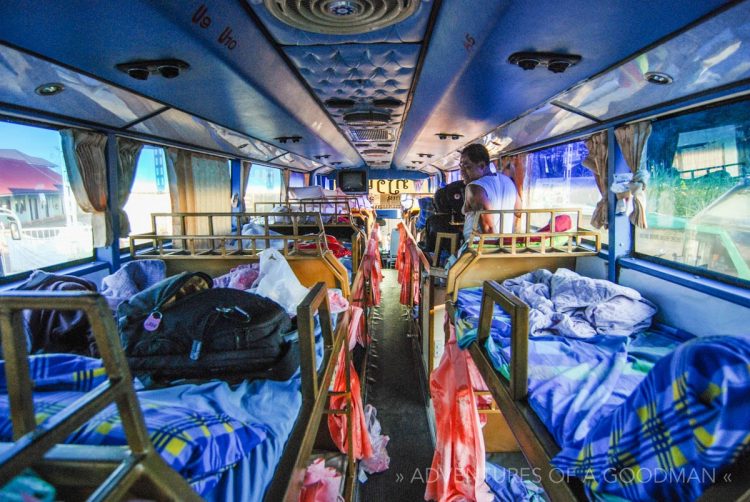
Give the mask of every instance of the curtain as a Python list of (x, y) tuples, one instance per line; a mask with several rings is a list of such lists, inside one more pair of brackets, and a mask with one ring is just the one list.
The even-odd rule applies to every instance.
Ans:
[(117, 210), (119, 214), (119, 222), (120, 238), (126, 238), (130, 233), (130, 225), (129, 218), (124, 209), (130, 195), (135, 177), (138, 158), (143, 147), (143, 143), (125, 138), (117, 138), (118, 162), (118, 181)]
[(629, 184), (629, 191), (618, 194), (618, 198), (633, 196), (633, 211), (630, 216), (630, 222), (640, 228), (647, 228), (646, 213), (646, 201), (645, 192), (648, 173), (643, 165), (646, 157), (645, 152), (648, 140), (651, 133), (651, 126), (650, 122), (645, 121), (626, 125), (615, 130), (615, 135), (626, 162), (634, 176)]
[(112, 242), (111, 221), (108, 217), (107, 177), (106, 160), (106, 148), (107, 136), (97, 133), (72, 129), (61, 130), (63, 156), (67, 167), (72, 191), (78, 204), (83, 211), (92, 215), (92, 223), (93, 243), (94, 247), (104, 247)]
[(304, 186), (310, 186), (310, 181), (311, 177), (310, 173), (305, 173), (304, 176)]
[(240, 207), (240, 212), (244, 212), (248, 210), (245, 205), (245, 195), (247, 191), (247, 187), (252, 167), (252, 163), (247, 161), (242, 161), (241, 166), (240, 189), (239, 199)]
[[(173, 212), (206, 213), (204, 212), (231, 212), (231, 182), (226, 160), (219, 158), (178, 149), (168, 148), (167, 155), (168, 175)], [(180, 218), (174, 218), (173, 225), (176, 234), (205, 235), (209, 233), (208, 218), (189, 217), (185, 218), (185, 228), (182, 228)], [(214, 218), (213, 235), (225, 235), (231, 233), (231, 217)], [(205, 247), (209, 241), (196, 241), (196, 247)]]
[(598, 189), (602, 197), (597, 204), (591, 219), (591, 223), (594, 228), (608, 228), (608, 204), (607, 193), (608, 177), (607, 172), (608, 156), (607, 131), (602, 131), (591, 136), (586, 142), (586, 146), (589, 152), (588, 156), (582, 163), (583, 166), (591, 170), (594, 174)]
[(290, 183), (290, 179), (291, 173), (289, 169), (284, 169), (282, 172), (283, 179), (282, 188), (284, 191), (283, 200), (288, 202)]

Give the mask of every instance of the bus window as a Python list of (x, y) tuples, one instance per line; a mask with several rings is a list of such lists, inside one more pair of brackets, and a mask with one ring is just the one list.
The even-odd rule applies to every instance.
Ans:
[(750, 202), (747, 137), (750, 132), (750, 100), (656, 120), (652, 124), (652, 132), (647, 145), (647, 165), (651, 176), (647, 192), (647, 229), (636, 229), (635, 251), (641, 255), (655, 257), (717, 274), (750, 280)]
[(80, 209), (74, 198), (62, 153), (60, 135), (58, 131), (4, 122), (0, 122), (0, 276), (7, 276), (87, 258), (93, 257), (93, 244), (91, 216)]
[[(583, 139), (533, 152), (526, 156), (526, 175), (523, 198), (524, 208), (530, 209), (555, 208), (582, 208), (582, 219), (579, 223), (580, 229), (595, 230), (591, 224), (591, 217), (598, 201), (601, 197), (592, 171), (582, 165), (582, 161), (589, 155)], [(606, 245), (608, 236), (607, 231), (600, 231), (601, 242)], [(536, 226), (547, 225), (547, 221), (531, 221)]]
[[(278, 202), (283, 200), (283, 187), (282, 172), (278, 169), (257, 164), (253, 164), (250, 173), (244, 198), (246, 207), (248, 212), (255, 212), (255, 203), (264, 202)], [(258, 208), (262, 210), (265, 208)]]
[[(172, 211), (167, 174), (164, 148), (152, 146), (144, 146), (139, 156), (135, 176), (130, 195), (124, 209), (129, 218), (131, 234), (138, 234), (152, 231), (151, 213), (168, 213)], [(161, 235), (168, 235), (172, 233), (172, 218), (157, 218), (157, 233)], [(128, 247), (128, 239), (124, 236), (120, 240), (120, 247)]]
[(302, 173), (292, 171), (290, 173), (289, 184), (289, 188), (301, 187), (305, 187), (305, 175)]

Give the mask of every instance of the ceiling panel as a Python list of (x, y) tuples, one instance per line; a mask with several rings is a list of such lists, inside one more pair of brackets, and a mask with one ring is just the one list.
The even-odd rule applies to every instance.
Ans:
[[(346, 137), (338, 129), (279, 53), (249, 16), (241, 1), (203, 0), (199, 2), (132, 0), (125, 2), (89, 2), (82, 0), (17, 0), (0, 18), (0, 38), (14, 45), (46, 56), (54, 60), (171, 106), (255, 138), (279, 145), (278, 136), (300, 136), (303, 140), (283, 146), (290, 151), (311, 158), (315, 155), (330, 154), (332, 159), (352, 164), (362, 164), (361, 159)], [(153, 75), (146, 80), (136, 80), (116, 69), (116, 64), (139, 60), (157, 60), (175, 57), (191, 66), (177, 78), (168, 79)]]
[[(62, 115), (117, 128), (164, 108), (160, 103), (137, 95), (124, 89), (110, 85), (39, 58), (5, 46), (0, 46), (0, 102)], [(64, 89), (61, 93), (50, 96), (41, 96), (34, 91), (42, 84), (57, 83), (64, 85)]]
[[(642, 48), (658, 41), (726, 4), (725, 0), (708, 0), (700, 2), (635, 0), (612, 2), (592, 0), (540, 0), (533, 2), (509, 2), (485, 0), (456, 0), (443, 3), (436, 22), (430, 45), (394, 161), (396, 165), (406, 165), (417, 153), (426, 152), (441, 156), (484, 136), (499, 125), (540, 106), (556, 95), (638, 52)], [(527, 72), (507, 62), (509, 55), (519, 51), (551, 51), (582, 55), (582, 62), (563, 73), (553, 73), (542, 67)], [(454, 132), (464, 135), (457, 141), (441, 141), (436, 135), (442, 132)]]
[[(737, 5), (688, 31), (606, 73), (559, 96), (557, 100), (601, 119), (610, 119), (665, 102), (744, 79), (750, 78), (750, 2)], [(647, 72), (662, 72), (674, 80), (670, 85), (655, 85), (647, 82), (644, 76)]]

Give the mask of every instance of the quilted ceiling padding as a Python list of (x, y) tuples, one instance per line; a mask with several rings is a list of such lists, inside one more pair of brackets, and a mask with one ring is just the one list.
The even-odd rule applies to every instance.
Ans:
[[(285, 47), (285, 52), (297, 67), (300, 73), (323, 103), (330, 99), (350, 99), (355, 103), (354, 107), (343, 109), (328, 107), (328, 112), (341, 129), (347, 132), (363, 158), (373, 168), (390, 167), (394, 151), (395, 141), (375, 142), (358, 141), (358, 135), (351, 133), (350, 129), (360, 129), (362, 125), (352, 126), (344, 120), (344, 116), (359, 111), (365, 112), (372, 111), (390, 113), (390, 120), (386, 123), (370, 127), (390, 129), (394, 137), (398, 138), (405, 106), (421, 48), (420, 44), (348, 44), (340, 45), (305, 47), (301, 46)], [(401, 104), (385, 108), (378, 108), (373, 101), (390, 97)]]

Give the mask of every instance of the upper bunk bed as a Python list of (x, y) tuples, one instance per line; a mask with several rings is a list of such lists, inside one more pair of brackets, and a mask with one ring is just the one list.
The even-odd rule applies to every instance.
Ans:
[[(286, 213), (282, 216), (278, 213), (152, 213), (152, 232), (130, 236), (130, 254), (137, 259), (147, 259), (156, 258), (165, 260), (169, 274), (185, 271), (201, 270), (213, 276), (224, 274), (236, 266), (259, 261), (261, 252), (269, 247), (282, 253), (303, 285), (309, 287), (320, 281), (324, 282), (328, 287), (341, 289), (346, 298), (350, 293), (350, 281), (347, 270), (329, 249), (320, 212)], [(171, 236), (157, 233), (157, 221), (161, 218), (173, 219), (175, 231)], [(253, 226), (252, 233), (243, 233), (243, 228), (249, 222)], [(150, 247), (139, 250), (139, 244), (150, 243)], [(285, 219), (277, 223), (278, 218)]]

